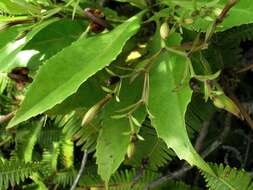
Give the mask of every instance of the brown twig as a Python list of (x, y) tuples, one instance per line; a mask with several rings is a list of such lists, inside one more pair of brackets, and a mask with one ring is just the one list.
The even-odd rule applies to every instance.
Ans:
[(9, 142), (9, 141), (13, 138), (9, 136), (9, 137), (4, 140), (0, 142), (0, 147), (4, 146), (5, 144)]
[(253, 69), (253, 63), (250, 63), (250, 64), (243, 68), (238, 70), (238, 71), (235, 73), (240, 74), (244, 72), (248, 72), (246, 71), (251, 70)]
[(217, 25), (223, 21), (227, 14), (230, 10), (237, 2), (237, 0), (228, 0), (228, 1), (224, 8), (218, 17), (217, 16), (216, 23)]
[(84, 12), (87, 17), (94, 22), (108, 29), (108, 30), (112, 30), (113, 29), (112, 25), (111, 25), (105, 20), (94, 15), (91, 10), (92, 10), (91, 8), (88, 8), (84, 9)]
[(230, 130), (231, 121), (232, 115), (229, 113), (227, 113), (227, 115), (225, 119), (225, 123), (224, 128), (221, 134), (218, 139), (211, 144), (206, 150), (201, 153), (202, 157), (205, 158), (209, 155), (221, 145), (224, 140), (227, 136)]
[(208, 42), (210, 40), (214, 33), (217, 26), (222, 23), (224, 19), (227, 15), (228, 13), (231, 9), (237, 2), (239, 0), (228, 0), (225, 6), (220, 14), (215, 20), (212, 25), (209, 32), (208, 32), (206, 37), (205, 42)]
[(167, 175), (163, 176), (160, 178), (155, 180), (147, 185), (143, 190), (147, 190), (152, 189), (164, 183), (169, 180), (174, 179), (176, 179), (182, 176), (183, 175), (192, 168), (192, 167), (188, 165), (184, 165), (182, 168), (172, 173), (170, 173)]
[(243, 117), (244, 119), (245, 117), (245, 119), (250, 127), (251, 127), (252, 130), (253, 128), (253, 121), (252, 119), (246, 110), (234, 94), (230, 91), (228, 92), (229, 94), (229, 96), (234, 102), (239, 109)]
[(201, 130), (197, 139), (196, 138), (195, 146), (194, 146), (197, 152), (200, 152), (202, 148), (203, 144), (204, 141), (208, 133), (209, 128), (210, 124), (209, 122), (204, 122), (203, 126)]
[(10, 113), (6, 115), (0, 115), (0, 124), (1, 124), (8, 121), (14, 117), (15, 113), (13, 112)]

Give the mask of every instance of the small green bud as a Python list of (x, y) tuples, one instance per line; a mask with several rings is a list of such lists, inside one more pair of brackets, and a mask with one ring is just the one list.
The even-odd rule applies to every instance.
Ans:
[(235, 103), (228, 97), (224, 94), (217, 96), (213, 96), (212, 99), (215, 106), (219, 108), (223, 109), (231, 113), (240, 118), (241, 116), (240, 110), (239, 109)]
[(129, 159), (134, 155), (135, 149), (135, 144), (136, 143), (132, 142), (128, 145), (127, 152), (127, 156)]
[(212, 97), (214, 98), (212, 99), (214, 104), (217, 108), (224, 109), (225, 107), (225, 106), (222, 100), (217, 96), (214, 96), (216, 97)]
[(184, 23), (188, 25), (192, 24), (193, 22), (194, 21), (190, 18), (186, 18), (185, 20), (184, 18)]
[(170, 29), (168, 24), (169, 23), (165, 22), (161, 25), (160, 30), (160, 35), (163, 40), (167, 38), (169, 34)]

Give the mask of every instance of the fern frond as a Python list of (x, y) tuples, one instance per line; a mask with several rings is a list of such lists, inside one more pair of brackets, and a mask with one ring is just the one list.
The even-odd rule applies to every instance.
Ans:
[(47, 178), (52, 175), (52, 173), (56, 172), (57, 170), (57, 165), (58, 157), (57, 152), (59, 155), (58, 149), (53, 149), (51, 152), (47, 150), (44, 150), (42, 154), (42, 158), (41, 163), (45, 164), (44, 165), (44, 168), (41, 173), (44, 178)]
[(212, 103), (209, 101), (210, 102), (205, 102), (202, 96), (198, 95), (197, 96), (193, 96), (191, 101), (189, 105), (188, 106), (187, 111), (185, 116), (187, 129), (188, 134), (190, 138), (194, 137), (194, 135), (197, 131), (197, 134), (203, 126), (203, 122), (206, 121), (210, 120), (210, 119), (215, 111), (216, 110)]
[[(139, 177), (139, 172), (134, 169), (130, 169), (132, 170), (124, 170), (116, 172), (112, 177), (108, 185), (110, 190), (143, 190), (145, 186), (155, 179), (158, 178), (159, 174), (148, 170), (144, 171), (137, 181), (135, 180), (138, 175)], [(84, 178), (80, 181), (79, 185), (85, 189), (105, 189), (104, 183), (101, 181), (99, 181), (99, 177), (93, 176), (94, 177), (89, 176), (86, 174), (85, 178)]]
[(58, 171), (54, 177), (53, 182), (55, 184), (57, 184), (65, 188), (66, 187), (72, 184), (73, 184), (73, 182), (76, 176), (76, 171), (72, 169), (68, 169), (70, 170), (59, 172)]
[(60, 153), (60, 144), (57, 142), (53, 142), (53, 147), (51, 161), (52, 170), (55, 171), (57, 171), (58, 160)]
[(158, 174), (150, 171), (144, 171), (140, 179), (135, 183), (133, 182), (134, 178), (139, 174), (134, 170), (127, 170), (123, 171), (120, 171), (115, 174), (112, 178), (109, 184), (110, 188), (108, 189), (117, 190), (132, 190), (130, 189), (137, 190), (141, 190), (151, 181), (152, 181), (158, 177)]
[(34, 182), (35, 183), (37, 187), (33, 189), (40, 190), (48, 190), (48, 189), (44, 183), (42, 178), (41, 177), (38, 173), (33, 173), (30, 177)]
[(81, 127), (81, 119), (82, 119), (78, 114), (74, 113), (75, 114), (67, 115), (67, 119), (66, 121), (66, 116), (61, 119), (64, 120), (65, 123), (63, 125), (61, 121), (60, 123), (63, 128), (63, 133), (67, 136), (65, 136), (67, 139), (70, 138), (76, 141), (76, 145), (78, 146), (82, 146), (82, 150), (86, 149), (90, 152), (93, 152), (91, 151), (95, 150), (96, 142), (98, 135), (98, 131), (99, 131), (98, 127), (92, 124), (89, 125), (84, 127)]
[(14, 186), (17, 184), (21, 184), (19, 183), (22, 182), (31, 175), (32, 175), (33, 172), (37, 172), (42, 166), (39, 162), (27, 163), (21, 160), (7, 160), (3, 162), (0, 159), (0, 189), (7, 189), (9, 185)]
[(238, 44), (242, 42), (243, 41), (249, 41), (253, 39), (253, 24), (246, 24), (238, 27), (233, 28), (227, 31), (220, 33), (219, 40), (220, 40), (219, 43), (222, 44), (226, 44), (231, 43), (233, 42)]
[(52, 142), (59, 142), (63, 137), (62, 131), (56, 126), (52, 125), (48, 125), (45, 127), (43, 127), (38, 138), (38, 144), (42, 147), (48, 149), (50, 149), (52, 145)]
[(24, 162), (28, 162), (32, 161), (32, 158), (34, 147), (37, 142), (37, 140), (41, 130), (43, 124), (44, 118), (42, 118), (38, 121), (33, 121), (28, 124), (24, 125), (21, 130), (18, 131), (17, 135), (18, 147), (17, 149), (22, 158), (26, 161)]
[(171, 160), (171, 155), (172, 157), (173, 153), (170, 149), (168, 149), (165, 143), (160, 139), (158, 137), (155, 130), (153, 128), (147, 127), (142, 127), (141, 130), (140, 135), (145, 139), (142, 141), (140, 140), (136, 142), (135, 147), (135, 152), (131, 159), (128, 161), (126, 161), (126, 164), (129, 164), (135, 167), (139, 167), (143, 164), (143, 160), (147, 160), (147, 168), (154, 170), (166, 164)]
[(221, 163), (220, 165), (215, 164), (211, 164), (212, 169), (213, 169), (217, 176), (212, 176), (204, 172), (201, 173), (204, 177), (207, 183), (207, 187), (211, 190), (253, 190), (253, 185), (251, 177), (246, 172), (242, 170), (238, 170), (235, 168), (231, 168), (228, 166), (224, 167)]
[(61, 162), (65, 169), (66, 167), (66, 169), (74, 167), (74, 143), (70, 140), (65, 140), (65, 139), (61, 141), (60, 148), (60, 157), (62, 162)]
[(219, 33), (213, 38), (213, 42), (209, 47), (205, 54), (206, 55), (208, 60), (214, 67), (213, 69), (216, 70), (220, 69), (224, 67), (233, 67), (238, 65), (241, 64), (243, 57), (243, 50), (241, 47), (241, 42), (253, 40), (253, 24), (249, 24), (247, 25), (243, 25), (239, 27), (236, 27), (224, 32), (220, 33)]
[(166, 183), (162, 185), (161, 186), (161, 190), (199, 190), (199, 188), (191, 186), (181, 181), (177, 181), (171, 180)]

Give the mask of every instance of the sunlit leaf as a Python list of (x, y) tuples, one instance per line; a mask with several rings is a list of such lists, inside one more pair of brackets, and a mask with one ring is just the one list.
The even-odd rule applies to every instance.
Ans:
[(133, 17), (115, 29), (111, 32), (86, 39), (81, 39), (69, 46), (47, 61), (43, 67), (39, 71), (38, 75), (29, 89), (19, 111), (16, 114), (13, 120), (9, 123), (9, 127), (13, 126), (51, 108), (55, 105), (61, 102), (76, 91), (83, 82), (100, 70), (111, 63), (120, 52), (128, 39), (137, 32), (140, 26), (141, 14)]
[[(31, 52), (32, 51), (28, 52), (29, 51), (20, 52), (31, 39), (40, 31), (47, 26), (58, 20), (59, 19), (51, 19), (49, 20), (35, 25), (32, 29), (32, 31), (28, 32), (28, 34), (24, 37), (20, 39), (15, 40), (9, 43), (1, 49), (0, 50), (0, 63), (1, 61), (0, 67), (0, 71), (7, 71), (11, 68), (18, 65), (18, 62), (23, 62), (23, 63), (30, 59), (27, 57), (30, 56), (30, 57), (34, 55), (35, 51)], [(24, 27), (22, 31), (24, 32), (31, 29), (28, 27)]]
[[(189, 75), (181, 84), (184, 77), (186, 68), (187, 70), (189, 64), (188, 59), (179, 55), (173, 53), (167, 52), (163, 52), (158, 58), (155, 62), (150, 74), (150, 100), (149, 105), (150, 111), (153, 116), (151, 119), (152, 124), (156, 129), (159, 137), (163, 139), (166, 143), (168, 147), (173, 149), (179, 158), (185, 160), (191, 164), (195, 165), (204, 170), (212, 174), (213, 174), (212, 170), (208, 166), (197, 153), (192, 146), (186, 131), (185, 124), (185, 116), (186, 110), (188, 105), (191, 100), (191, 96), (192, 92), (188, 84), (189, 80)], [(179, 89), (178, 86), (183, 84)]]
[[(96, 158), (97, 158), (96, 162), (98, 165), (98, 172), (104, 181), (108, 182), (111, 175), (117, 170), (124, 158), (126, 154), (128, 145), (130, 144), (130, 140), (131, 130), (129, 124), (128, 118), (115, 119), (110, 116), (115, 115), (115, 111), (124, 107), (128, 105), (136, 103), (141, 97), (142, 91), (142, 81), (138, 80), (140, 81), (134, 83), (129, 86), (128, 82), (122, 84), (122, 90), (120, 94), (120, 98), (121, 100), (119, 104), (116, 100), (111, 100), (112, 102), (105, 106), (104, 113), (104, 118), (102, 124), (102, 130), (99, 135), (97, 142), (96, 153)], [(141, 122), (145, 119), (145, 112), (141, 108), (134, 116)], [(128, 92), (131, 91), (131, 94)]]

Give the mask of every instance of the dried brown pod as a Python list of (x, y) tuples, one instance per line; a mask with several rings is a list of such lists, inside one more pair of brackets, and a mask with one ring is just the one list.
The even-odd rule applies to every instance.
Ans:
[(85, 14), (91, 21), (90, 25), (89, 25), (92, 32), (96, 33), (100, 33), (101, 32), (106, 28), (110, 30), (112, 29), (112, 26), (107, 22), (103, 13), (98, 9), (86, 8), (84, 11)]
[(8, 77), (13, 80), (18, 84), (16, 85), (23, 86), (24, 86), (26, 82), (27, 83), (31, 83), (33, 80), (32, 78), (28, 76), (29, 72), (29, 69), (26, 67), (15, 67), (17, 68), (13, 68), (9, 74), (8, 72)]

